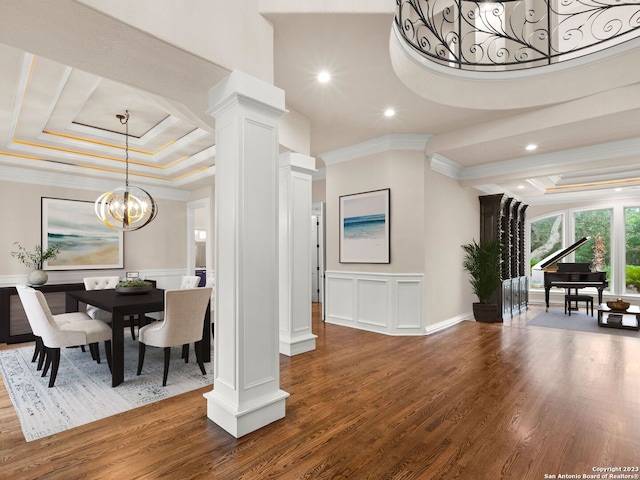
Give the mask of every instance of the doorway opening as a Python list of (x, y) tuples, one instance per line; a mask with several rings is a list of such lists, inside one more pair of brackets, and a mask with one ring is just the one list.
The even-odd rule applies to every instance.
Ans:
[(210, 198), (192, 201), (187, 204), (187, 275), (197, 275), (201, 277), (200, 286), (205, 286), (207, 277), (213, 275), (212, 266), (211, 243), (212, 234), (211, 229)]

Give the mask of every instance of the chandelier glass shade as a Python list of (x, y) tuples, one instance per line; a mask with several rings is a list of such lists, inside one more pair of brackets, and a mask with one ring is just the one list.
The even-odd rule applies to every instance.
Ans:
[(157, 213), (157, 207), (155, 202), (148, 192), (141, 188), (133, 186), (125, 186), (123, 187), (118, 187), (111, 191), (103, 194), (96, 200), (95, 207), (96, 213), (101, 220), (108, 226), (114, 229), (126, 231), (131, 231), (139, 229), (145, 226), (153, 220)]
[(127, 110), (124, 115), (116, 115), (120, 122), (126, 126), (126, 145), (125, 149), (126, 179), (125, 186), (118, 187), (101, 195), (95, 202), (95, 211), (97, 216), (110, 228), (122, 231), (132, 231), (137, 230), (147, 225), (156, 217), (158, 209), (155, 201), (147, 191), (141, 188), (129, 185), (128, 174), (128, 140), (129, 136), (128, 129), (129, 114)]

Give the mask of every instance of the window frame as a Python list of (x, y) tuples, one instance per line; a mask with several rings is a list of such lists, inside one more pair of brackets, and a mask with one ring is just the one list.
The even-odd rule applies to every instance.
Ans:
[[(625, 199), (619, 203), (595, 204), (555, 210), (534, 217), (526, 218), (525, 225), (527, 233), (525, 240), (525, 253), (527, 274), (531, 280), (532, 273), (530, 264), (531, 244), (531, 223), (562, 214), (562, 248), (565, 248), (575, 242), (575, 221), (574, 213), (597, 210), (611, 210), (610, 255), (610, 262), (611, 272), (609, 285), (604, 294), (629, 297), (640, 297), (640, 293), (626, 292), (626, 221), (625, 212), (627, 208), (640, 208), (640, 201), (633, 199)], [(572, 252), (565, 259), (574, 260), (575, 256)], [(534, 291), (542, 290), (535, 287)]]

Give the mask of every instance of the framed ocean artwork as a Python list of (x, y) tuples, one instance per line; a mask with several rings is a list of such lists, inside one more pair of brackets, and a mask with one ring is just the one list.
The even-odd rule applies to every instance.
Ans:
[(339, 204), (340, 208), (340, 263), (390, 263), (390, 189), (379, 190), (341, 196)]
[(94, 202), (86, 201), (41, 197), (42, 245), (43, 250), (54, 244), (58, 244), (61, 248), (57, 257), (44, 263), (43, 270), (73, 270), (96, 269), (111, 269), (124, 268), (124, 239), (123, 232), (111, 229), (104, 224), (97, 216), (94, 209)]

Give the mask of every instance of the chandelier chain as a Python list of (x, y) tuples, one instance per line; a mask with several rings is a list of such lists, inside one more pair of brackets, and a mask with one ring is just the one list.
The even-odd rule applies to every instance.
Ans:
[(118, 115), (120, 123), (125, 125), (125, 184), (128, 188), (129, 184), (129, 180), (128, 178), (129, 172), (129, 128), (128, 126), (129, 114), (128, 110), (125, 110), (125, 115)]

